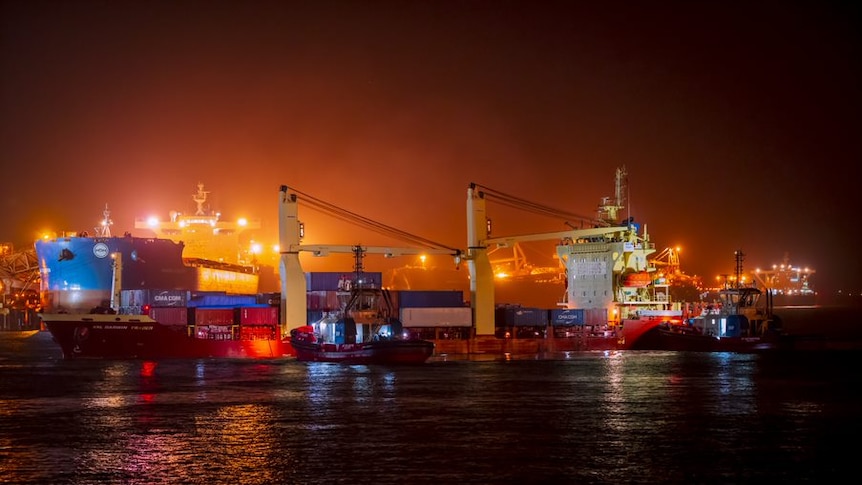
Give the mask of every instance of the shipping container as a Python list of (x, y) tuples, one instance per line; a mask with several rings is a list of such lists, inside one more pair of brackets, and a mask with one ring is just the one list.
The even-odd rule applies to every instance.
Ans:
[(234, 308), (228, 308), (220, 307), (216, 308), (208, 307), (190, 307), (188, 310), (189, 316), (188, 320), (190, 324), (199, 325), (234, 325)]
[(457, 307), (465, 305), (462, 291), (458, 290), (399, 290), (395, 296), (397, 300), (399, 308), (421, 308), (444, 307)]
[(281, 302), (281, 293), (266, 292), (268, 293), (261, 293), (256, 295), (256, 302), (259, 304), (264, 304), (274, 306), (279, 306)]
[(601, 325), (608, 325), (608, 313), (606, 308), (594, 308), (592, 309), (585, 309), (585, 324), (594, 326)]
[(549, 311), (545, 309), (515, 306), (508, 306), (506, 307), (500, 307), (495, 310), (495, 324), (501, 327), (524, 326), (547, 326), (549, 317)]
[(235, 309), (236, 314), (235, 321), (238, 321), (240, 325), (269, 325), (278, 323), (280, 311), (278, 307), (266, 305), (260, 305), (256, 306), (246, 306)]
[(196, 293), (192, 295), (188, 302), (188, 307), (229, 307), (252, 306), (257, 305), (257, 295), (232, 294), (216, 292), (210, 293)]
[(134, 290), (125, 289), (120, 291), (120, 307), (138, 308), (146, 306), (155, 307), (186, 307), (189, 299), (189, 292), (185, 290), (134, 289)]
[(257, 292), (259, 281), (259, 276), (254, 273), (244, 273), (226, 269), (198, 266), (195, 267), (196, 275), (196, 287), (202, 290), (207, 291), (219, 289), (228, 291), (239, 294), (252, 294)]
[(163, 325), (187, 325), (189, 321), (188, 311), (187, 307), (153, 307), (149, 309), (149, 316), (158, 322)]
[(366, 287), (382, 288), (382, 272), (365, 272), (361, 274), (361, 281), (357, 281), (357, 275), (353, 272), (306, 272), (306, 290), (311, 291), (348, 291), (359, 283)]
[(414, 308), (401, 308), (400, 313), (400, 319), (404, 327), (472, 327), (472, 309), (469, 307), (444, 307)]
[(552, 309), (550, 312), (550, 323), (555, 326), (566, 326), (585, 325), (585, 313), (584, 309)]
[(307, 310), (314, 310), (331, 311), (341, 309), (342, 305), (339, 299), (338, 291), (332, 290), (311, 290), (307, 292)]

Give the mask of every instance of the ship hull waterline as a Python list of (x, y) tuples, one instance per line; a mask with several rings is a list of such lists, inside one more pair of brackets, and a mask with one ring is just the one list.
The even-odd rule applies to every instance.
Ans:
[(553, 337), (530, 339), (477, 336), (464, 340), (401, 341), (395, 346), (380, 342), (346, 351), (329, 351), (316, 347), (303, 347), (290, 339), (228, 340), (201, 339), (190, 336), (191, 330), (185, 325), (164, 325), (144, 315), (90, 314), (86, 315), (44, 314), (42, 318), (47, 329), (61, 348), (65, 359), (161, 359), (184, 358), (249, 358), (270, 359), (287, 357), (313, 362), (384, 363), (411, 363), (422, 362), (433, 356), (510, 355), (547, 355), (564, 352), (626, 350), (638, 348), (637, 344), (645, 334), (652, 333), (662, 323), (661, 319), (640, 319), (624, 320), (619, 331), (593, 333), (583, 332), (567, 338)]
[(356, 344), (343, 344), (339, 345), (310, 343), (306, 342), (294, 341), (293, 345), (297, 360), (307, 362), (322, 362), (356, 364), (421, 364), (428, 360), (434, 353), (434, 344), (428, 341), (418, 340), (393, 340), (391, 341), (378, 341)]
[(98, 315), (79, 316), (43, 315), (43, 320), (49, 332), (60, 347), (66, 360), (83, 359), (154, 359), (223, 358), (242, 358), (273, 359), (294, 356), (289, 339), (221, 340), (194, 338), (188, 334), (189, 330), (184, 325), (163, 325), (144, 316)]

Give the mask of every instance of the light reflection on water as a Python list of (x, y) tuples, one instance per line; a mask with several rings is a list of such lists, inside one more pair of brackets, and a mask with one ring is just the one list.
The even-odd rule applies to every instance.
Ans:
[(840, 443), (859, 434), (856, 353), (786, 358), (728, 354), (691, 354), (667, 352), (577, 352), (560, 361), (516, 360), (434, 362), (423, 366), (396, 367), (298, 363), (294, 361), (173, 361), (71, 362), (5, 353), (1, 347), (0, 383), (0, 483), (140, 484), (207, 483), (273, 484), (354, 482), (359, 483), (735, 483), (768, 480), (803, 481), (835, 478), (850, 461)]

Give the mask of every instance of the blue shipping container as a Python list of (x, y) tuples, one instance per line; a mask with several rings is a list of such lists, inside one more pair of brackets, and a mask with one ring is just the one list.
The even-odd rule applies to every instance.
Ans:
[(585, 313), (584, 309), (551, 309), (551, 316), (550, 320), (552, 325), (559, 326), (566, 326), (585, 325)]
[[(305, 272), (307, 291), (325, 291), (348, 290), (357, 284), (357, 275), (353, 272)], [(382, 286), (382, 272), (365, 272), (361, 274), (363, 286), (381, 288)]]
[(256, 295), (237, 295), (213, 293), (211, 294), (199, 294), (194, 296), (188, 303), (187, 307), (230, 307), (251, 306), (258, 305)]
[(525, 307), (505, 307), (496, 309), (495, 322), (497, 326), (546, 326), (548, 323), (548, 310), (544, 309)]

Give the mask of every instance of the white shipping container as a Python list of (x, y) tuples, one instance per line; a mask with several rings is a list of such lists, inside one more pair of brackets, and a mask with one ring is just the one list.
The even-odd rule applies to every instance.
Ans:
[(472, 327), (472, 309), (469, 307), (412, 307), (400, 309), (400, 318), (404, 327)]

